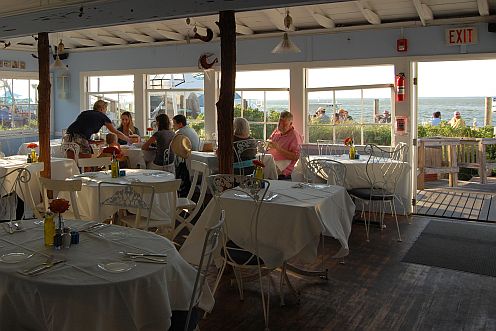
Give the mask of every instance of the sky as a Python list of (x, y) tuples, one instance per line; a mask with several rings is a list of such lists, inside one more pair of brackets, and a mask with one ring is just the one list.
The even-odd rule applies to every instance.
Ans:
[(418, 69), (419, 89), (419, 97), (496, 97), (496, 60), (475, 60), (473, 61), (461, 61), (429, 62), (419, 63)]

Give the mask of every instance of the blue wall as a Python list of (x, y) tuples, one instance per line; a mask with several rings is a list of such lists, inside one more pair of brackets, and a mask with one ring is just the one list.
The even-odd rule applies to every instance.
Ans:
[[(403, 30), (403, 36), (408, 39), (408, 53), (396, 53), (396, 41), (401, 35), (400, 29), (378, 30), (367, 30), (315, 35), (290, 35), (291, 40), (295, 42), (303, 52), (295, 54), (272, 54), (271, 50), (280, 41), (280, 37), (255, 39), (237, 39), (237, 63), (241, 65), (342, 60), (399, 57), (405, 58), (417, 56), (496, 53), (496, 33), (488, 32), (486, 23), (470, 25), (478, 28), (478, 44), (463, 46), (447, 46), (445, 42), (445, 30), (450, 26), (408, 28)], [(130, 47), (114, 50), (71, 53), (68, 59), (63, 62), (69, 66), (71, 77), (69, 99), (54, 99), (54, 130), (59, 132), (73, 121), (80, 111), (80, 73), (90, 71), (104, 71), (134, 69), (174, 68), (185, 67), (196, 68), (198, 57), (204, 52), (212, 52), (220, 56), (220, 42), (213, 42), (147, 47)], [(25, 60), (27, 64), (27, 71), (37, 71), (37, 61), (28, 53), (1, 51), (0, 58)], [(53, 96), (57, 95), (55, 85)]]

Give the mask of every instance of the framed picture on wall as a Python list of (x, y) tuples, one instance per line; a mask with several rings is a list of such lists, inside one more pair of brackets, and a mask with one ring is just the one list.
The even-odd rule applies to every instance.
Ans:
[(11, 67), (14, 68), (19, 68), (19, 61), (15, 60), (12, 60), (11, 63)]
[(9, 60), (3, 60), (3, 67), (7, 68), (11, 68), (11, 61)]
[(19, 61), (19, 68), (22, 69), (26, 69), (26, 65), (25, 61)]

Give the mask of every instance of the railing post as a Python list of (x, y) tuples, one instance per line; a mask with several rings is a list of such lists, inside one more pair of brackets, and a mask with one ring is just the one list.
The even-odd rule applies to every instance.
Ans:
[(486, 145), (484, 144), (482, 139), (478, 139), (479, 165), (479, 172), (480, 180), (481, 184), (487, 184), (486, 163)]
[(425, 185), (424, 181), (425, 155), (425, 150), (424, 141), (420, 140), (419, 139), (418, 150), (418, 163), (417, 184), (417, 189), (422, 190), (424, 189)]

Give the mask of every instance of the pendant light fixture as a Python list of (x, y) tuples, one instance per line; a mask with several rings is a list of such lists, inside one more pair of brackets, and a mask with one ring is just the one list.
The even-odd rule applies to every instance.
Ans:
[[(272, 51), (272, 53), (276, 54), (283, 53), (298, 53), (302, 51), (289, 39), (288, 33), (284, 32), (282, 40), (275, 47)], [(289, 30), (292, 24), (292, 18), (289, 13), (289, 10), (287, 10), (286, 15), (284, 19), (284, 26), (287, 32), (288, 30)]]
[(64, 51), (64, 47), (65, 47), (61, 39), (60, 41), (56, 48), (56, 55), (55, 62), (51, 65), (51, 69), (54, 71), (63, 70), (68, 70), (66, 66), (61, 60), (59, 55), (63, 53)]

